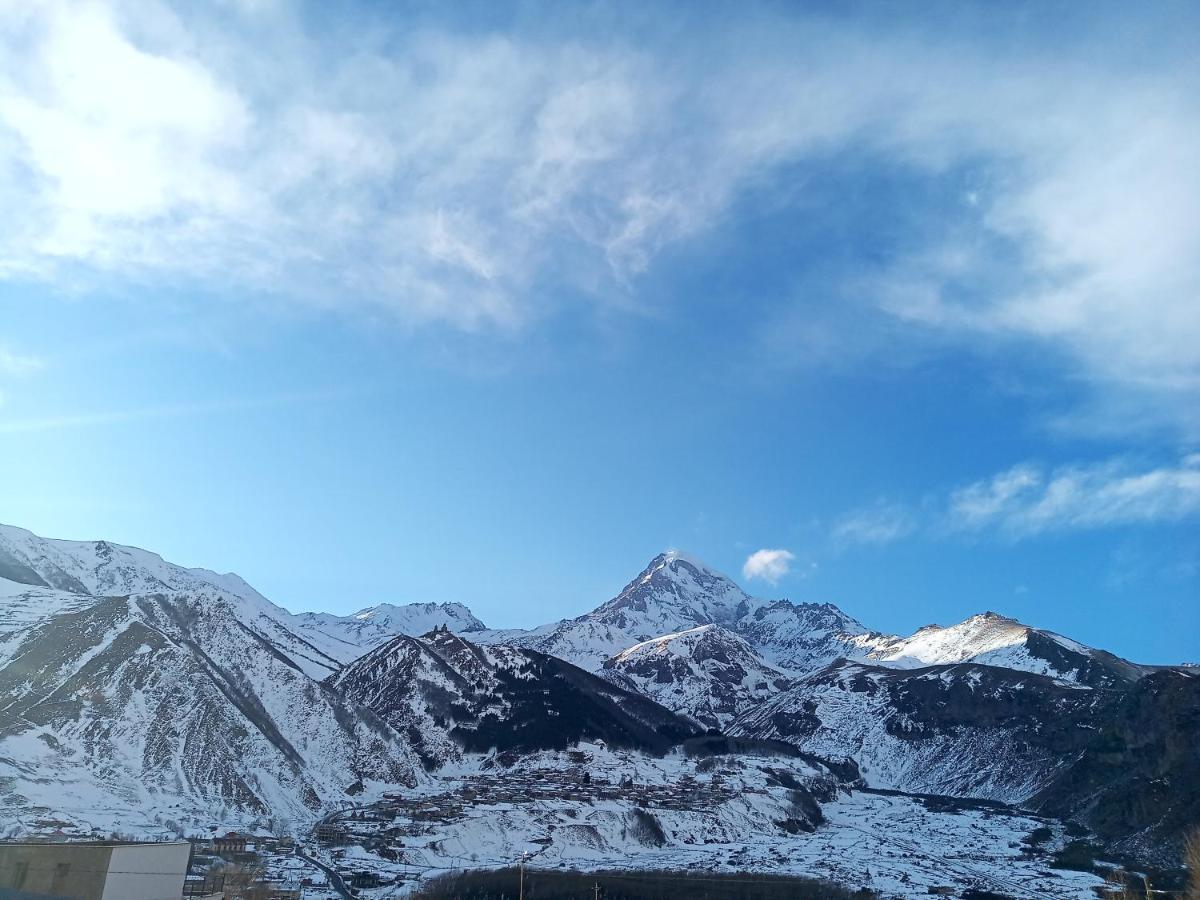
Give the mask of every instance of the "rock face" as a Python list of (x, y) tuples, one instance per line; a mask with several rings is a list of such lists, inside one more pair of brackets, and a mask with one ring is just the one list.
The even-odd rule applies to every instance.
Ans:
[(660, 753), (699, 733), (696, 725), (641, 695), (628, 691), (559, 659), (527, 648), (476, 645), (443, 628), (418, 638), (400, 636), (374, 650), (328, 679), (327, 684), (353, 702), (366, 706), (411, 740), (429, 769), (460, 758), (464, 752), (485, 753), (489, 751), (527, 753), (542, 750), (562, 750), (582, 740), (602, 740), (610, 746)]
[(1050, 783), (1033, 798), (1030, 805), (1046, 814), (1083, 821), (1111, 848), (1167, 867), (1178, 864), (1184, 831), (1200, 822), (1200, 672), (1182, 668), (1153, 672), (1123, 691), (1109, 693), (1103, 712), (1079, 723), (1085, 739), (1077, 761), (1059, 771)]

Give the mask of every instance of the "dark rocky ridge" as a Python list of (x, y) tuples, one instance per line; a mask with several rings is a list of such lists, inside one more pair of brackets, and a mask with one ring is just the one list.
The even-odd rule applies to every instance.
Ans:
[[(1070, 686), (1046, 677), (990, 666), (960, 664), (899, 671), (841, 662), (805, 680), (767, 706), (743, 717), (733, 726), (734, 733), (793, 741), (800, 747), (829, 751), (831, 730), (846, 738), (846, 723), (831, 717), (846, 702), (865, 720), (842, 748), (854, 759), (883, 772), (902, 790), (1006, 800), (1043, 814), (1079, 822), (1092, 831), (1107, 850), (1163, 866), (1177, 865), (1183, 831), (1200, 820), (1200, 677), (1184, 669), (1165, 669), (1108, 687)], [(937, 791), (925, 791), (931, 777), (937, 779)], [(896, 765), (907, 756), (915, 765)]]
[(376, 649), (328, 679), (326, 683), (379, 716), (411, 739), (428, 767), (435, 767), (464, 752), (527, 752), (565, 749), (581, 740), (602, 740), (613, 746), (660, 754), (701, 731), (695, 724), (639, 694), (628, 691), (560, 659), (534, 650), (499, 646), (481, 647), (441, 628), (419, 638), (402, 636)]
[(1200, 822), (1200, 674), (1183, 669), (1164, 669), (1144, 677), (1127, 690), (1113, 692), (1105, 698), (1096, 714), (1085, 721), (1092, 726), (1073, 764), (1067, 767), (1029, 804), (1038, 811), (1061, 818), (1076, 819), (1092, 828), (1107, 848), (1164, 866), (1178, 865), (1182, 835)]

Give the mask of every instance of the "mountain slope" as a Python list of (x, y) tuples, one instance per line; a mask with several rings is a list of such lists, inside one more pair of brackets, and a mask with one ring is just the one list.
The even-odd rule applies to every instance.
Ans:
[(350, 700), (368, 707), (411, 740), (430, 768), (461, 757), (462, 752), (513, 751), (522, 753), (548, 749), (564, 749), (581, 740), (602, 740), (611, 745), (658, 753), (699, 732), (695, 725), (640, 695), (627, 691), (559, 659), (527, 648), (476, 645), (442, 628), (420, 638), (401, 636), (375, 649), (330, 678), (327, 683)]
[(310, 676), (319, 680), (342, 666), (340, 660), (294, 631), (292, 614), (269, 601), (237, 575), (216, 573), (205, 569), (190, 569), (166, 562), (158, 554), (105, 541), (64, 541), (41, 538), (23, 529), (0, 525), (0, 564), (14, 581), (36, 587), (55, 587), (71, 593), (99, 597), (181, 593), (220, 596), (236, 606), (238, 619)]
[(1063, 685), (1042, 676), (968, 664), (900, 670), (842, 660), (801, 680), (790, 689), (731, 724), (732, 734), (786, 740), (809, 752), (831, 758), (854, 758), (869, 785), (912, 792), (976, 797), (1013, 803), (1025, 801), (1045, 785), (1068, 745), (1047, 746), (1038, 736), (1046, 720), (1074, 721), (1087, 714), (1099, 702), (1095, 692)]
[(640, 643), (605, 661), (602, 674), (611, 681), (652, 698), (666, 707), (686, 714), (708, 728), (721, 729), (740, 714), (789, 687), (794, 678), (763, 660), (745, 640), (718, 625), (704, 625)]
[(962, 664), (898, 670), (843, 660), (806, 678), (730, 725), (731, 734), (787, 741), (821, 757), (853, 759), (868, 785), (911, 792), (1000, 800), (1086, 823), (1115, 851), (1126, 851), (1170, 865), (1185, 825), (1200, 813), (1200, 749), (1194, 737), (1200, 733), (1200, 679), (1185, 670), (1164, 670), (1116, 687), (1095, 688), (997, 666)]
[(420, 769), (409, 747), (377, 718), (315, 682), (247, 616), (243, 599), (208, 589), (94, 597), (4, 581), (0, 581), (0, 757), (0, 805), (17, 817), (40, 806), (96, 825), (152, 821), (154, 815), (198, 824), (251, 816), (303, 819), (342, 797), (359, 781), (414, 784)]

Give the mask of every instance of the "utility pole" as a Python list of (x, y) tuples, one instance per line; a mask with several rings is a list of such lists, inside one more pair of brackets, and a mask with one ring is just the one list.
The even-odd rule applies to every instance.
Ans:
[(594, 882), (594, 900), (599, 900), (600, 894), (600, 887), (597, 880), (597, 882)]
[(526, 856), (526, 852), (522, 852), (519, 862), (519, 900), (524, 900), (524, 865)]

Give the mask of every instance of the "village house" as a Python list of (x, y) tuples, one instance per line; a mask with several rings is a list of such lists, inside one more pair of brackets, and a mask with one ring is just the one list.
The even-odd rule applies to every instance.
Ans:
[(213, 838), (212, 843), (213, 852), (220, 854), (227, 853), (243, 853), (247, 851), (248, 838), (246, 835), (235, 832), (230, 832), (223, 836)]
[(332, 823), (322, 823), (315, 828), (314, 833), (314, 837), (320, 844), (332, 846), (345, 844), (347, 839), (347, 834), (346, 830), (343, 826)]

